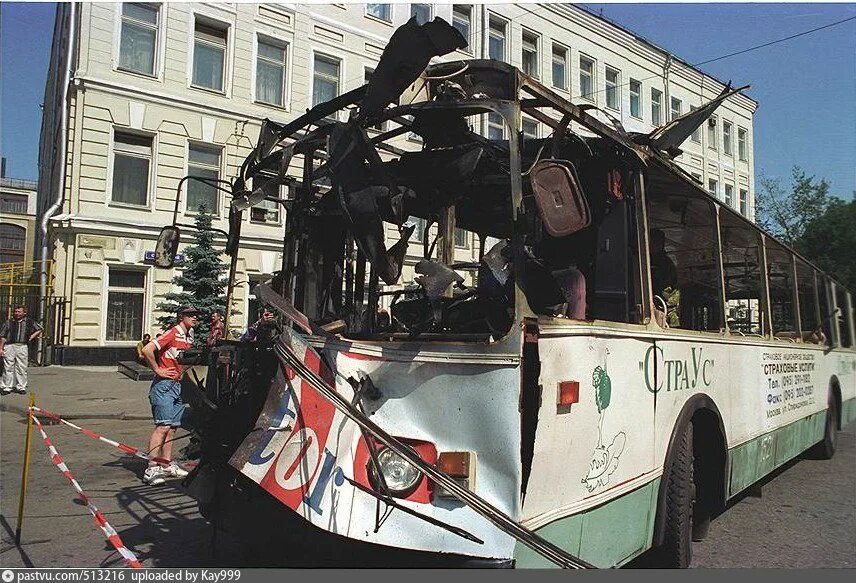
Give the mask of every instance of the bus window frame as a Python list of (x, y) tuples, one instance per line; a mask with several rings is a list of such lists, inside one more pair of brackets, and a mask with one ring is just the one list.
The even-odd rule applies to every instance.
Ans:
[[(799, 308), (799, 296), (797, 288), (795, 255), (787, 246), (775, 239), (767, 233), (763, 233), (765, 273), (769, 328), (768, 333), (770, 338), (777, 341), (796, 342), (798, 338), (801, 341), (801, 328)], [(791, 292), (792, 310), (794, 313), (794, 330), (786, 331), (798, 334), (795, 339), (775, 336), (778, 332), (773, 325), (772, 314), (772, 304), (770, 292), (770, 279), (768, 253), (767, 245), (769, 241), (779, 247), (789, 258), (792, 276), (791, 281)]]

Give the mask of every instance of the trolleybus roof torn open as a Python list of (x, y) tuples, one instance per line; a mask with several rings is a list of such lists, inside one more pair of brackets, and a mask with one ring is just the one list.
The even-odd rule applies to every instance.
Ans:
[[(257, 144), (233, 182), (228, 252), (236, 263), (242, 211), (268, 200), (287, 209), (281, 268), (254, 293), (290, 323), (270, 345), (224, 342), (214, 348), (205, 384), (185, 381), (202, 414), (202, 462), (188, 481), (205, 514), (243, 534), (266, 532), (259, 540), (287, 537), (293, 546), (311, 539), (323, 565), (386, 561), (399, 552), (406, 564), (507, 565), (526, 556), (564, 567), (613, 566), (670, 537), (662, 503), (671, 461), (653, 435), (655, 398), (684, 399), (666, 422), (670, 431), (685, 400), (716, 383), (727, 363), (707, 357), (716, 346), (672, 358), (654, 338), (662, 331), (761, 334), (800, 343), (823, 342), (811, 334), (824, 325), (819, 314), (785, 330), (767, 314), (788, 292), (765, 284), (765, 277), (793, 277), (795, 260), (766, 259), (759, 231), (745, 219), (723, 207), (673, 161), (681, 144), (728, 97), (743, 89), (725, 88), (715, 100), (647, 134), (630, 134), (607, 112), (573, 104), (508, 64), (486, 60), (429, 63), (466, 44), (459, 32), (440, 18), (419, 26), (413, 18), (394, 33), (369, 83), (314, 107), (288, 124), (265, 120)], [(650, 501), (642, 545), (602, 557), (587, 549), (584, 529), (565, 542), (545, 534), (544, 525), (594, 512), (623, 494)], [(479, 239), (478, 262), (455, 262), (455, 229), (473, 232)], [(164, 228), (158, 264), (167, 268), (178, 246), (177, 226)], [(538, 139), (521, 131), (524, 117), (551, 128), (550, 136)], [(704, 488), (699, 506), (711, 510), (729, 494)], [(402, 282), (402, 267), (419, 246), (413, 282)], [(572, 415), (583, 432), (570, 439), (564, 415)], [(485, 119), (491, 129), (487, 138), (472, 130)], [(726, 474), (724, 450), (711, 475)], [(566, 479), (557, 480), (556, 467), (568, 461)], [(387, 232), (397, 233), (387, 249)], [(566, 348), (558, 338), (578, 343)]]

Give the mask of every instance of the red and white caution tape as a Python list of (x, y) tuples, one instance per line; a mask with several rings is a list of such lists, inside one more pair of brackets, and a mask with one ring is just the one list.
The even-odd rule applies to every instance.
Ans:
[(109, 524), (104, 516), (92, 502), (71, 473), (46, 434), (37, 416), (31, 410), (30, 415), (42, 437), (52, 461), (56, 466), (70, 482), (94, 518), (96, 523), (102, 531), (107, 539), (120, 554), (131, 568), (142, 568), (143, 566), (133, 553), (124, 544), (116, 530)]
[(168, 465), (171, 463), (168, 459), (148, 455), (142, 452), (137, 448), (107, 438), (93, 431), (75, 424), (62, 418), (56, 414), (38, 407), (32, 406), (30, 411), (49, 418), (68, 426), (94, 439), (111, 445), (119, 449), (124, 452), (145, 460), (163, 465)]

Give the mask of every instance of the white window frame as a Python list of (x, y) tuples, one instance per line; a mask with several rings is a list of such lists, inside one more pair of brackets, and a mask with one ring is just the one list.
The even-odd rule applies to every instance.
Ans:
[[(580, 53), (578, 60), (578, 77), (577, 75), (579, 99), (580, 98), (590, 102), (596, 102), (597, 90), (597, 60), (584, 53)], [(582, 85), (582, 81), (583, 69), (582, 64), (583, 60), (591, 62), (591, 70), (590, 77), (591, 91), (587, 94), (583, 94)]]
[[(722, 129), (723, 135), (722, 139), (723, 149), (723, 154), (729, 156), (733, 157), (734, 153), (733, 142), (733, 137), (734, 125), (731, 121), (723, 119), (722, 122)], [(726, 125), (728, 127), (728, 131), (726, 135)]]
[(719, 181), (714, 178), (708, 178), (708, 186), (707, 190), (709, 195), (716, 199), (719, 199), (719, 190), (718, 192)]
[[(605, 65), (605, 73), (604, 102), (606, 108), (617, 112), (621, 112), (622, 101), (621, 88), (621, 71), (617, 68), (609, 65)], [(608, 96), (609, 86), (608, 75), (612, 72), (616, 74), (616, 80), (614, 87), (616, 107), (613, 107), (608, 104)]]
[[(538, 139), (540, 136), (540, 123), (536, 119), (526, 116), (522, 116), (521, 121), (521, 132), (525, 137)], [(535, 131), (534, 135), (530, 136), (526, 136), (524, 129), (524, 122), (532, 122), (535, 126)]]
[[(748, 198), (749, 191), (747, 187), (747, 189), (740, 188), (738, 191), (738, 211), (744, 216), (748, 218), (749, 216), (749, 209)], [(744, 205), (745, 207), (745, 213), (744, 210)]]
[[(292, 61), (293, 57), (292, 43), (288, 40), (271, 34), (267, 32), (256, 32), (252, 58), (253, 65), (252, 69), (251, 88), (253, 102), (266, 107), (270, 107), (282, 110), (287, 112), (291, 110)], [(278, 45), (285, 50), (284, 77), (283, 97), (284, 103), (280, 106), (258, 100), (257, 91), (257, 66), (259, 57), (258, 48), (260, 42), (273, 45)]]
[[(313, 103), (313, 99), (315, 80), (315, 62), (317, 57), (329, 59), (338, 61), (338, 94), (340, 95), (344, 92), (343, 81), (345, 77), (345, 61), (344, 57), (329, 51), (320, 51), (312, 49), (310, 57), (310, 84), (307, 98), (308, 102), (308, 109), (314, 107)], [(333, 115), (337, 120), (341, 120), (341, 112), (337, 111)], [(364, 79), (364, 71), (360, 78)]]
[(490, 37), (492, 29), (491, 23), (501, 24), (503, 28), (503, 54), (500, 60), (507, 63), (509, 62), (508, 56), (510, 47), (509, 38), (509, 33), (510, 23), (507, 19), (503, 18), (498, 15), (488, 11), (487, 16), (487, 26), (484, 32), (484, 40), (487, 54), (487, 58), (490, 58)]
[[(219, 160), (218, 179), (223, 179), (225, 172), (226, 151), (224, 145), (213, 143), (208, 143), (200, 140), (188, 139), (185, 146), (185, 162), (184, 175), (187, 176), (191, 174), (189, 168), (191, 164), (189, 159), (191, 147), (197, 146), (203, 149), (219, 150)], [(184, 202), (184, 215), (194, 216), (199, 213), (189, 207), (189, 196), (188, 189), (191, 182), (199, 182), (188, 180), (184, 182), (182, 195)], [(218, 220), (221, 216), (221, 208), (224, 206), (225, 200), (223, 191), (217, 190), (216, 211), (211, 213), (212, 217)]]
[[(570, 75), (570, 62), (571, 50), (566, 46), (557, 42), (553, 42), (551, 49), (551, 65), (550, 69), (551, 81), (551, 88), (558, 89), (564, 91), (568, 91)], [(560, 49), (564, 54), (564, 77), (562, 81), (562, 86), (558, 87), (554, 84), (553, 73), (553, 65), (557, 48)]]
[[(638, 120), (644, 120), (644, 103), (643, 96), (644, 86), (641, 80), (630, 78), (629, 81), (629, 93), (630, 97), (629, 106), (629, 116)], [(638, 111), (639, 115), (634, 115), (632, 106), (633, 88), (634, 83), (638, 84), (638, 94), (637, 92), (639, 108)]]
[[(109, 145), (107, 183), (105, 205), (140, 210), (151, 210), (154, 202), (153, 188), (157, 175), (156, 169), (157, 163), (157, 133), (139, 131), (122, 126), (114, 126), (110, 135)], [(117, 132), (141, 137), (150, 138), (152, 142), (149, 169), (148, 185), (146, 193), (146, 203), (141, 205), (123, 202), (113, 202), (113, 174), (115, 166), (115, 137)]]
[(529, 41), (534, 41), (535, 70), (534, 74), (529, 74), (535, 79), (541, 79), (541, 65), (542, 61), (541, 56), (541, 35), (523, 27), (521, 37), (521, 69), (523, 72), (523, 55), (527, 41), (527, 36)]
[(732, 208), (734, 207), (734, 185), (725, 183), (723, 193), (723, 200), (726, 205)]
[[(737, 125), (737, 149), (738, 157), (739, 161), (748, 162), (748, 130)], [(740, 139), (742, 132), (743, 140)], [(742, 142), (742, 149), (741, 146), (741, 140)]]
[[(663, 102), (664, 92), (656, 87), (651, 87), (650, 99), (651, 111), (651, 124), (655, 127), (659, 127), (663, 125), (663, 110), (664, 106)], [(658, 118), (654, 120), (654, 112), (655, 100), (658, 105)], [(655, 93), (659, 96), (659, 102), (654, 99)]]
[(143, 290), (143, 300), (141, 334), (149, 333), (152, 317), (151, 302), (154, 277), (150, 277), (151, 269), (148, 265), (143, 267), (125, 263), (105, 263), (105, 268), (102, 285), (100, 340), (102, 346), (134, 346), (142, 339), (140, 338), (129, 341), (115, 340), (107, 340), (107, 315), (109, 307), (109, 293), (111, 289), (109, 282), (110, 268), (126, 271), (132, 271), (144, 274), (144, 288), (112, 288), (118, 291), (135, 291)]
[(465, 38), (468, 47), (461, 49), (457, 49), (462, 52), (470, 55), (474, 55), (474, 48), (473, 44), (474, 34), (474, 21), (473, 17), (474, 13), (474, 6), (471, 4), (452, 4), (451, 24), (454, 26), (455, 14), (455, 7), (459, 7), (466, 8), (468, 12), (467, 20), (468, 22), (468, 32), (469, 30), (468, 38)]
[(123, 16), (122, 4), (118, 4), (115, 13), (115, 36), (116, 42), (113, 43), (112, 67), (114, 71), (124, 74), (137, 75), (149, 79), (161, 81), (163, 77), (166, 33), (166, 17), (167, 5), (163, 3), (139, 3), (158, 7), (158, 20), (157, 24), (153, 73), (149, 74), (130, 70), (120, 67), (121, 53), (121, 45)]
[[(365, 3), (364, 8), (364, 16), (372, 20), (386, 24), (391, 25), (393, 24), (393, 19), (394, 3)], [(388, 20), (377, 16), (370, 13), (368, 8), (370, 4), (386, 4), (388, 8), (388, 14), (389, 18)]]
[[(702, 130), (702, 126), (700, 126), (690, 135), (690, 140), (695, 143), (701, 144), (702, 137), (701, 139)], [(698, 109), (697, 107), (690, 105), (690, 112), (694, 111)]]
[(707, 132), (707, 147), (714, 151), (718, 151), (718, 120), (717, 116), (713, 115), (708, 118), (706, 124)]
[[(205, 92), (211, 94), (230, 97), (232, 85), (231, 81), (232, 65), (234, 46), (234, 36), (235, 27), (231, 22), (215, 17), (203, 12), (191, 11), (189, 18), (188, 36), (189, 56), (187, 67), (187, 87), (191, 89)], [(197, 21), (206, 26), (224, 29), (226, 34), (226, 44), (224, 52), (223, 75), (223, 88), (219, 90), (193, 84), (193, 68), (195, 57), (196, 38), (195, 33)]]
[[(674, 96), (670, 96), (669, 121), (676, 119), (682, 115), (683, 115), (683, 100)], [(677, 103), (677, 111), (674, 106)]]
[[(492, 111), (485, 114), (484, 122), (485, 124), (485, 136), (490, 140), (490, 130), (491, 126), (501, 125), (502, 135), (500, 139), (507, 139), (507, 125), (502, 115), (494, 111)], [(500, 124), (493, 124), (490, 120), (490, 115), (495, 115), (500, 117)]]

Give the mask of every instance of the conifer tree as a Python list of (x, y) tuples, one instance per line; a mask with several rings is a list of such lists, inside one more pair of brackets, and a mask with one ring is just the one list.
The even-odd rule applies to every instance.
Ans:
[(165, 330), (176, 323), (176, 311), (179, 306), (191, 305), (200, 310), (199, 323), (194, 330), (195, 344), (200, 346), (207, 337), (210, 327), (210, 314), (217, 309), (224, 313), (226, 290), (228, 282), (224, 275), (228, 267), (221, 259), (222, 252), (214, 247), (214, 233), (210, 230), (212, 223), (212, 215), (202, 204), (195, 218), (196, 229), (193, 231), (194, 243), (182, 249), (185, 259), (181, 273), (173, 278), (172, 283), (181, 288), (182, 292), (170, 292), (164, 295), (165, 301), (158, 304), (157, 309), (167, 313), (157, 319)]

